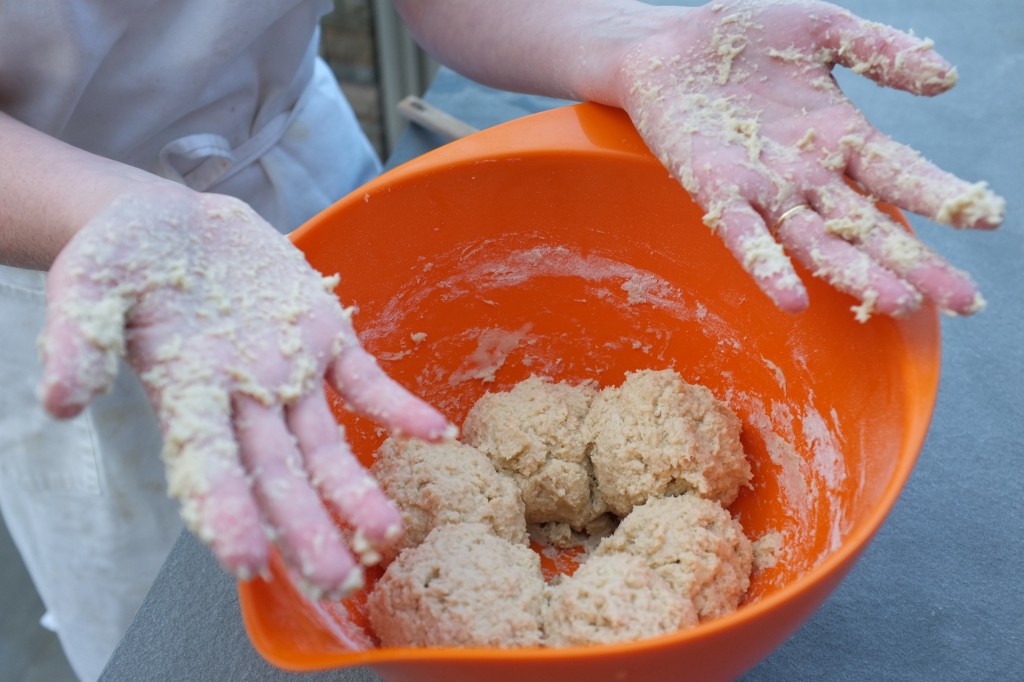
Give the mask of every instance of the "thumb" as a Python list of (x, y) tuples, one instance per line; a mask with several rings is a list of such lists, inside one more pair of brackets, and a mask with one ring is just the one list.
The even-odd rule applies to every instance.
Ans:
[(117, 372), (118, 360), (125, 353), (125, 318), (131, 304), (131, 297), (111, 280), (86, 276), (83, 269), (74, 267), (73, 259), (63, 260), (59, 257), (50, 272), (47, 282), (48, 307), (45, 327), (38, 342), (43, 366), (43, 376), (39, 392), (44, 408), (54, 417), (67, 418), (75, 416), (97, 395), (108, 389)]

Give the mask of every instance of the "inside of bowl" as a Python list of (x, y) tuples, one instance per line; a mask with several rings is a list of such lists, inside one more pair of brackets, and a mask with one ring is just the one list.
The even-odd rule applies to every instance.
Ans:
[[(388, 184), (347, 205), (306, 250), (312, 264), (325, 273), (341, 272), (341, 301), (357, 307), (355, 323), (363, 342), (389, 374), (460, 423), (473, 403), (486, 391), (505, 390), (533, 374), (573, 382), (594, 380), (603, 386), (617, 384), (632, 370), (674, 368), (689, 382), (704, 384), (739, 414), (754, 479), (731, 508), (752, 541), (773, 534), (780, 540), (774, 563), (754, 573), (746, 603), (754, 603), (796, 581), (827, 558), (860, 525), (867, 522), (898, 467), (906, 465), (908, 444), (926, 428), (935, 379), (931, 321), (876, 319), (857, 324), (850, 309), (856, 302), (802, 273), (811, 295), (811, 309), (798, 317), (779, 312), (751, 282), (724, 247), (701, 222), (701, 212), (653, 159), (609, 154), (537, 153), (444, 167), (417, 179)], [(322, 607), (344, 649), (375, 647), (362, 607), (365, 596)], [(359, 457), (367, 464), (386, 435), (371, 421), (353, 416), (333, 395), (335, 412)], [(280, 597), (285, 611), (296, 595)], [(571, 570), (569, 556), (557, 570)]]

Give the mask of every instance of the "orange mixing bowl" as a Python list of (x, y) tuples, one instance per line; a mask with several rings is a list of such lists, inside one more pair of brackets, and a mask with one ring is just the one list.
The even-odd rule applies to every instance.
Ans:
[[(559, 380), (597, 379), (601, 385), (618, 384), (631, 369), (675, 367), (687, 381), (705, 384), (739, 414), (754, 481), (731, 508), (752, 540), (777, 532), (782, 542), (775, 565), (755, 572), (746, 603), (735, 613), (696, 627), (646, 641), (588, 648), (517, 650), (380, 648), (366, 625), (364, 593), (342, 603), (309, 604), (294, 590), (275, 557), (270, 578), (239, 584), (243, 617), (253, 645), (268, 661), (292, 671), (368, 664), (388, 680), (499, 681), (709, 680), (734, 678), (771, 652), (819, 606), (856, 561), (896, 500), (923, 444), (937, 389), (940, 347), (938, 317), (933, 307), (901, 320), (876, 317), (860, 325), (849, 308), (857, 302), (803, 273), (811, 298), (810, 310), (796, 317), (777, 311), (701, 221), (702, 212), (650, 153), (621, 111), (581, 104), (526, 117), (450, 144), (383, 175), (313, 219), (293, 236), (314, 267), (325, 273), (341, 273), (341, 300), (357, 306), (356, 325), (364, 343), (392, 376), (438, 407), (458, 424), (483, 392), (507, 389), (534, 372)], [(333, 395), (338, 418), (365, 464), (384, 436), (375, 424), (347, 413)], [(572, 561), (546, 565), (548, 571), (565, 570)]]

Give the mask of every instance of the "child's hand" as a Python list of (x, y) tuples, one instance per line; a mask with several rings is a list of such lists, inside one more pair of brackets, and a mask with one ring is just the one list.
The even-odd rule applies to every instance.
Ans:
[[(341, 594), (361, 584), (362, 572), (350, 549), (368, 563), (401, 532), (400, 516), (353, 456), (326, 402), (321, 383), (326, 377), (352, 409), (406, 434), (437, 440), (450, 428), (444, 417), (390, 380), (360, 345), (348, 318), (332, 291), (336, 282), (323, 279), (291, 244), (240, 201), (223, 196), (164, 190), (155, 195), (119, 198), (77, 233), (55, 262), (48, 277), (49, 316), (41, 342), (45, 365), (42, 399), (48, 411), (59, 417), (73, 416), (112, 381), (117, 355), (125, 355), (144, 382), (161, 424), (170, 494), (180, 500), (187, 525), (209, 546), (225, 568), (244, 578), (265, 567), (269, 539), (277, 544), (299, 578), (315, 593)], [(354, 530), (347, 545), (320, 498)]]

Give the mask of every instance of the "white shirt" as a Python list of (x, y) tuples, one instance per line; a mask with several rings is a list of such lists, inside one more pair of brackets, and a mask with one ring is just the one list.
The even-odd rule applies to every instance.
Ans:
[[(240, 196), (283, 232), (292, 229), (377, 173), (380, 165), (326, 65), (316, 57), (318, 19), (332, 7), (328, 0), (0, 0), (0, 109), (31, 126), (88, 151), (182, 181), (195, 188)], [(176, 506), (167, 498), (159, 452), (159, 432), (140, 385), (129, 371), (122, 371), (111, 391), (95, 400), (78, 419), (56, 423), (41, 410), (34, 390), (41, 376), (35, 342), (44, 320), (44, 273), (0, 266), (0, 322), (4, 327), (0, 357), (0, 509), (53, 620), (72, 666), (83, 680), (95, 679), (125, 630), (180, 529)]]
[[(375, 158), (324, 64), (316, 58), (319, 19), (332, 8), (330, 0), (19, 0), (0, 4), (0, 109), (27, 124), (82, 149), (174, 179), (184, 178), (193, 188), (241, 195), (281, 230), (291, 229), (377, 171)], [(260, 172), (250, 165), (278, 143), (288, 146), (291, 156)], [(317, 193), (301, 189), (311, 178), (298, 167), (313, 164)], [(211, 157), (213, 161), (195, 178), (188, 175)], [(257, 145), (243, 146), (262, 132), (268, 133)], [(288, 196), (288, 184), (298, 188), (298, 196)], [(238, 159), (234, 164), (230, 151), (242, 149)], [(306, 119), (302, 126), (293, 125), (299, 116)]]

